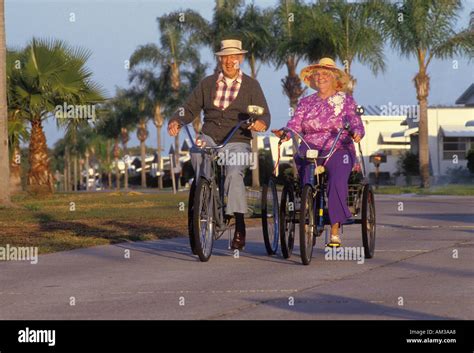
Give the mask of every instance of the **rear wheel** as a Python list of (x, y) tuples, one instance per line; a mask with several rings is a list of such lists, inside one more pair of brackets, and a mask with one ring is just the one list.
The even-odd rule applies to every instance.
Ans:
[(294, 189), (291, 183), (285, 183), (282, 193), (281, 199), (280, 210), (280, 238), (282, 255), (286, 259), (291, 257), (294, 245), (295, 229), (295, 198)]
[(191, 185), (188, 201), (188, 232), (190, 244), (191, 249), (193, 254), (196, 255), (194, 234), (193, 223), (193, 217), (194, 201), (196, 186), (196, 179), (194, 179)]
[(201, 177), (197, 183), (193, 211), (193, 230), (195, 251), (201, 261), (204, 262), (208, 261), (212, 253), (215, 229), (214, 227), (212, 194), (211, 186), (208, 180)]
[(261, 214), (263, 234), (265, 246), (268, 255), (273, 255), (277, 253), (279, 238), (279, 212), (278, 195), (275, 180), (271, 177), (267, 184), (263, 185), (261, 205)]
[(315, 228), (316, 227), (314, 213), (314, 206), (313, 187), (309, 184), (304, 186), (301, 197), (300, 219), (299, 223), (300, 237), (300, 253), (303, 265), (307, 265), (311, 262), (313, 249), (313, 240)]
[(361, 214), (362, 228), (362, 236), (363, 244), (364, 248), (365, 258), (373, 258), (375, 250), (376, 226), (375, 204), (374, 195), (372, 189), (369, 185), (365, 185), (363, 190), (362, 201), (362, 210)]

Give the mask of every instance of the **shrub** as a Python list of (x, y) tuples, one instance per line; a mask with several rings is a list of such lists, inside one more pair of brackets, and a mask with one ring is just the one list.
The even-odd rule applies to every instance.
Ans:
[(414, 154), (408, 151), (401, 155), (397, 163), (400, 173), (406, 176), (418, 176), (419, 174), (419, 159), (417, 154)]
[(474, 174), (474, 149), (472, 149), (468, 151), (466, 158), (468, 162), (467, 163), (467, 167), (471, 174)]

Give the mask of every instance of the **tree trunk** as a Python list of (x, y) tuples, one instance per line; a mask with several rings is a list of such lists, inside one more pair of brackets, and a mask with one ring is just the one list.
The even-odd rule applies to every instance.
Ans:
[(4, 1), (0, 0), (0, 61), (3, 65), (0, 65), (0, 205), (5, 206), (11, 206), (9, 180), (10, 178), (8, 144), (8, 119), (7, 96), (7, 81), (6, 68), (5, 64), (7, 60), (5, 38), (5, 10)]
[(76, 154), (74, 154), (73, 159), (73, 191), (78, 191), (77, 187), (78, 181), (78, 159)]
[(115, 163), (116, 185), (116, 190), (119, 190), (120, 188), (120, 172), (118, 164), (120, 152), (118, 138), (115, 139), (114, 152), (113, 150)]
[(111, 140), (107, 139), (106, 150), (106, 158), (107, 168), (108, 184), (108, 188), (109, 190), (112, 189), (112, 178), (111, 165), (111, 161), (110, 157), (111, 149), (110, 141)]
[(161, 135), (161, 131), (162, 127), (157, 125), (157, 172), (161, 172), (159, 176), (158, 177), (158, 187), (160, 190), (163, 189), (163, 177), (162, 173), (161, 168), (162, 158), (161, 154), (162, 146)]
[(121, 131), (121, 135), (123, 150), (125, 166), (124, 175), (124, 187), (125, 191), (128, 191), (128, 157), (129, 159), (128, 154), (127, 144), (129, 140), (128, 131), (126, 128), (122, 128)]
[(126, 158), (124, 158), (125, 165), (124, 174), (124, 187), (125, 191), (128, 191), (129, 182), (128, 167), (128, 159)]
[(18, 145), (13, 146), (13, 153), (10, 164), (10, 194), (13, 195), (17, 193), (22, 191), (21, 180), (21, 158), (20, 149)]
[(73, 169), (71, 156), (71, 152), (69, 150), (68, 157), (68, 192), (72, 192), (73, 190), (73, 180), (72, 175), (73, 175), (72, 171)]
[[(175, 159), (174, 164), (175, 168), (179, 167), (180, 165), (179, 157), (180, 155), (179, 133), (176, 135), (174, 143), (175, 145), (175, 150), (174, 157)], [(171, 171), (171, 175), (176, 179), (176, 174)], [(178, 180), (177, 189), (179, 189), (179, 178)]]
[(63, 173), (63, 183), (62, 187), (63, 186), (62, 190), (63, 192), (67, 192), (67, 170), (66, 163), (64, 164)]
[(64, 160), (64, 190), (65, 192), (69, 192), (70, 184), (70, 161), (69, 150), (66, 146)]
[(39, 116), (35, 116), (31, 121), (30, 145), (29, 148), (29, 161), (30, 167), (27, 180), (27, 188), (29, 192), (38, 193), (53, 193), (53, 178), (49, 168), (49, 160), (47, 152), (47, 146), (41, 120)]
[(347, 59), (346, 58), (347, 62), (345, 66), (345, 73), (348, 75), (349, 79), (347, 87), (347, 93), (351, 94), (349, 95), (353, 95), (353, 94), (357, 81), (354, 76), (351, 75), (351, 66), (352, 60)]
[(419, 159), (421, 182), (421, 187), (426, 188), (430, 187), (429, 155), (428, 117), (428, 111), (427, 113), (428, 102), (429, 84), (430, 80), (424, 68), (422, 68), (414, 79), (417, 92), (417, 97), (420, 107), (420, 114), (418, 126), (419, 126)]
[[(89, 184), (89, 153), (87, 150), (85, 153), (85, 159), (86, 183), (86, 191), (90, 191)], [(95, 179), (95, 176), (94, 177)]]
[(147, 187), (146, 180), (146, 146), (144, 141), (142, 142), (141, 140), (140, 144), (141, 160), (142, 167), (141, 170), (141, 186), (142, 188), (146, 188)]
[(93, 192), (96, 192), (97, 191), (96, 182), (96, 178), (95, 180), (96, 175), (96, 171), (95, 164), (92, 166), (93, 174), (93, 183), (92, 188)]
[[(258, 146), (258, 136), (256, 132), (252, 131), (252, 139), (251, 146), (253, 155), (256, 156), (257, 163), (256, 167), (252, 171), (252, 187), (256, 188), (260, 187), (259, 173), (259, 169)], [(251, 74), (252, 78), (256, 79), (256, 70), (255, 65), (256, 65), (254, 56), (252, 54), (250, 58), (250, 62)]]
[[(288, 96), (292, 113), (288, 118), (291, 119), (297, 107), (298, 102), (300, 97), (302, 96), (306, 89), (302, 87), (301, 81), (296, 71), (296, 59), (294, 56), (290, 56), (287, 60), (286, 66), (287, 66), (288, 75), (282, 82), (283, 89), (286, 95)], [(296, 164), (293, 158), (291, 165), (294, 178), (297, 178), (298, 174)], [(298, 142), (297, 144), (298, 138), (293, 135), (292, 140), (294, 153), (296, 153)]]
[(177, 63), (176, 62), (172, 62), (171, 65), (171, 87), (174, 93), (177, 94), (179, 90), (180, 86), (180, 76), (179, 67)]
[(9, 176), (10, 178), (9, 163), (8, 136), (7, 91), (6, 66), (6, 46), (5, 33), (4, 10), (4, 0), (0, 0), (0, 61), (3, 65), (0, 65), (0, 205), (5, 206), (10, 206), (11, 204), (9, 185)]
[(162, 170), (161, 166), (162, 160), (161, 154), (162, 150), (162, 146), (161, 131), (164, 121), (161, 111), (161, 107), (160, 103), (155, 104), (154, 117), (153, 121), (157, 130), (157, 170), (160, 174), (158, 177), (158, 187), (160, 190), (163, 189), (163, 175), (161, 174)]
[(145, 120), (140, 120), (137, 131), (137, 137), (140, 142), (141, 162), (141, 186), (142, 188), (146, 188), (146, 148), (145, 142), (148, 136), (148, 133)]
[(282, 84), (284, 92), (288, 96), (290, 103), (291, 108), (295, 111), (298, 103), (299, 99), (305, 91), (307, 89), (302, 87), (301, 81), (296, 71), (296, 57), (290, 56), (287, 60), (286, 64), (287, 68), (288, 74), (285, 79), (282, 80)]

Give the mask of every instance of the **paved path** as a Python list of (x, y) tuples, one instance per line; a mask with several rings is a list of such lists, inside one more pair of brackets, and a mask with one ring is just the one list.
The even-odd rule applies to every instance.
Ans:
[[(187, 238), (103, 246), (40, 256), (36, 265), (25, 262), (0, 262), (0, 319), (474, 319), (474, 201), (472, 197), (410, 196), (377, 196), (377, 232), (376, 257), (358, 265), (356, 261), (326, 261), (320, 240), (312, 263), (308, 266), (301, 265), (297, 247), (292, 258), (286, 261), (280, 256), (266, 257), (260, 229), (248, 230), (249, 243), (245, 251), (236, 259), (227, 248), (227, 240), (219, 240), (210, 262), (202, 263), (190, 254)], [(345, 246), (361, 246), (360, 226), (352, 225), (345, 228)], [(130, 250), (130, 259), (125, 258), (126, 250)]]

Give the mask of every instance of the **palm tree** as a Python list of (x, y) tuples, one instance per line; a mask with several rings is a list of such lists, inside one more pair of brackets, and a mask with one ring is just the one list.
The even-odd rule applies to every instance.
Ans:
[[(129, 132), (127, 128), (122, 126), (121, 131), (121, 139), (123, 152), (125, 156), (128, 156), (128, 151), (127, 144), (129, 140)], [(128, 164), (129, 162), (128, 157), (125, 161), (124, 180), (124, 187), (127, 192), (128, 189)]]
[(21, 191), (21, 164), (20, 143), (26, 143), (29, 139), (29, 133), (25, 125), (26, 117), (25, 111), (18, 108), (18, 104), (15, 93), (11, 91), (15, 86), (11, 83), (13, 74), (19, 67), (18, 65), (21, 61), (22, 55), (20, 51), (11, 50), (7, 50), (6, 59), (6, 65), (7, 87), (9, 91), (7, 94), (8, 116), (8, 140), (10, 155), (10, 193), (12, 194)]
[(137, 127), (137, 137), (140, 142), (141, 166), (141, 187), (146, 189), (146, 146), (145, 142), (149, 134), (147, 127), (147, 123), (150, 117), (152, 102), (148, 99), (149, 97), (148, 92), (144, 91), (137, 91), (134, 87), (127, 92), (128, 99), (130, 103), (130, 108), (129, 119), (131, 119)]
[[(115, 114), (114, 100), (110, 99), (104, 104), (102, 109), (99, 114), (99, 120), (97, 126), (98, 133), (103, 136), (109, 141), (113, 141), (113, 148), (107, 142), (107, 164), (112, 165), (109, 157), (111, 152), (113, 155), (115, 168), (116, 190), (120, 189), (120, 173), (118, 165), (119, 161), (120, 153), (119, 141), (121, 130), (123, 125), (119, 115)], [(112, 187), (112, 183), (111, 170), (108, 177), (109, 183), (109, 187)]]
[(384, 36), (381, 30), (378, 13), (379, 5), (375, 2), (349, 3), (343, 0), (336, 0), (328, 2), (322, 0), (315, 6), (315, 10), (322, 15), (319, 19), (319, 27), (323, 26), (327, 37), (331, 40), (335, 56), (344, 64), (345, 70), (350, 78), (349, 90), (352, 92), (355, 86), (356, 80), (351, 74), (351, 67), (353, 62), (357, 59), (361, 64), (368, 65), (374, 74), (385, 70), (385, 59), (383, 54), (384, 40)]
[(163, 176), (161, 171), (162, 159), (161, 153), (162, 149), (162, 141), (161, 132), (164, 121), (164, 118), (162, 114), (162, 109), (160, 104), (156, 104), (154, 112), (153, 121), (157, 131), (157, 168), (159, 172), (158, 181), (158, 188), (163, 190)]
[[(9, 154), (7, 144), (8, 139), (7, 128), (8, 123), (7, 120), (8, 115), (7, 112), (7, 81), (5, 64), (0, 66), (0, 108), (1, 106), (0, 115), (0, 145), (5, 146), (0, 151), (0, 206), (10, 206), (9, 178)], [(5, 23), (4, 20), (4, 0), (0, 0), (0, 62), (6, 63)]]
[[(116, 179), (116, 189), (120, 189), (120, 179), (119, 160), (121, 152), (119, 146), (119, 142), (122, 136), (122, 129), (125, 128), (129, 131), (136, 123), (136, 110), (134, 106), (134, 101), (130, 91), (118, 88), (114, 97), (110, 99), (104, 104), (101, 107), (98, 112), (99, 119), (96, 125), (96, 132), (105, 138), (107, 142), (107, 152), (106, 165), (110, 167), (108, 141), (113, 140), (114, 144), (112, 148), (112, 152), (114, 159)], [(109, 185), (112, 177), (109, 174)]]
[[(273, 54), (273, 38), (270, 30), (272, 19), (272, 12), (268, 11), (263, 11), (253, 4), (249, 4), (245, 9), (240, 20), (238, 28), (238, 32), (246, 45), (248, 52), (246, 58), (249, 64), (251, 71), (251, 77), (256, 79), (258, 74), (259, 68), (257, 62), (264, 63), (269, 62)], [(260, 187), (259, 166), (252, 170), (252, 187)], [(256, 132), (252, 132), (252, 151), (254, 155), (258, 155), (258, 136)]]
[(220, 47), (220, 43), (224, 38), (235, 35), (239, 31), (241, 19), (244, 12), (244, 0), (215, 0), (215, 5), (212, 19), (210, 22), (205, 19), (197, 12), (193, 10), (176, 11), (168, 14), (167, 18), (173, 22), (177, 22), (184, 17), (185, 21), (180, 22), (181, 27), (192, 34), (191, 38), (194, 42), (206, 45), (214, 52), (218, 51)]
[[(30, 168), (27, 181), (28, 188), (32, 191), (53, 192), (53, 180), (49, 167), (46, 140), (43, 129), (42, 122), (53, 114), (53, 112), (60, 113), (57, 108), (62, 106), (91, 105), (103, 100), (103, 90), (91, 80), (92, 72), (84, 66), (90, 55), (89, 51), (83, 49), (70, 47), (60, 40), (40, 40), (34, 38), (22, 53), (21, 70), (14, 70), (9, 82), (13, 87), (9, 90), (16, 96), (11, 100), (17, 105), (11, 108), (22, 110), (31, 124), (29, 159)], [(72, 109), (67, 113), (59, 114), (58, 124), (62, 125), (60, 120), (78, 119)]]
[[(141, 94), (142, 97), (148, 100), (147, 104), (150, 106), (151, 110), (148, 115), (153, 116), (153, 122), (157, 130), (157, 159), (158, 168), (160, 168), (162, 161), (161, 153), (162, 149), (161, 134), (161, 130), (164, 122), (163, 111), (164, 108), (167, 104), (167, 98), (171, 89), (169, 82), (169, 74), (171, 70), (161, 67), (157, 67), (161, 72), (160, 76), (157, 76), (154, 71), (154, 65), (151, 69), (145, 68), (139, 68), (137, 63), (133, 60), (132, 61), (131, 70), (128, 81), (135, 84), (134, 89)], [(161, 173), (158, 177), (158, 185), (159, 189), (163, 189), (163, 176)], [(139, 135), (144, 138), (143, 124), (142, 129)]]
[(19, 110), (8, 113), (8, 143), (10, 154), (10, 192), (12, 195), (21, 191), (22, 190), (21, 181), (21, 156), (20, 143), (24, 143), (28, 141), (29, 137), (29, 133), (26, 128), (24, 120), (19, 117), (22, 111)]
[(383, 22), (386, 33), (390, 36), (393, 47), (399, 50), (400, 54), (407, 57), (413, 56), (417, 59), (418, 71), (413, 80), (416, 90), (420, 109), (419, 126), (419, 155), (420, 173), (422, 181), (422, 187), (426, 188), (430, 186), (429, 154), (428, 137), (428, 97), (430, 89), (430, 78), (428, 72), (429, 65), (433, 59), (445, 59), (466, 54), (473, 56), (474, 52), (474, 31), (467, 29), (457, 32), (455, 26), (462, 6), (460, 0), (444, 1), (437, 1), (406, 0), (393, 4), (382, 4), (380, 11), (383, 15)]
[[(135, 84), (135, 90), (141, 94), (147, 103), (147, 113), (152, 117), (157, 130), (157, 144), (158, 166), (161, 166), (161, 131), (165, 117), (169, 118), (189, 93), (204, 75), (206, 67), (200, 63), (195, 38), (189, 30), (179, 20), (174, 13), (158, 18), (160, 33), (160, 46), (152, 43), (138, 47), (130, 58), (130, 65), (131, 69), (129, 81)], [(179, 135), (177, 135), (174, 142), (175, 158), (176, 166), (179, 162)], [(200, 117), (196, 117), (194, 124), (195, 128), (199, 128), (200, 122)], [(160, 189), (162, 187), (162, 174), (158, 177)], [(144, 136), (143, 123), (142, 127), (140, 136)], [(190, 82), (191, 78), (197, 82)]]
[(302, 5), (300, 1), (288, 0), (280, 0), (279, 4), (275, 9), (273, 13), (273, 21), (272, 28), (273, 34), (275, 51), (272, 58), (278, 69), (285, 65), (287, 69), (287, 76), (282, 81), (283, 91), (288, 97), (290, 103), (290, 107), (295, 110), (299, 99), (305, 90), (302, 86), (301, 81), (297, 72), (297, 67), (305, 52), (306, 44), (302, 51), (301, 48), (295, 48), (298, 42), (302, 38), (308, 38), (308, 33), (302, 37), (295, 35), (295, 31), (300, 27), (295, 27), (295, 17), (298, 21), (299, 15), (304, 12), (301, 11)]
[(141, 162), (141, 184), (142, 188), (146, 188), (146, 147), (145, 142), (149, 135), (147, 127), (147, 121), (145, 118), (141, 118), (138, 124), (137, 129), (137, 137), (140, 142)]

